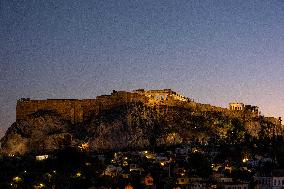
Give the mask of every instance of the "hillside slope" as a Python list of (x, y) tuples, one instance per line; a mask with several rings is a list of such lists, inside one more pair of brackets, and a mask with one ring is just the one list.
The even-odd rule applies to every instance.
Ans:
[(252, 137), (272, 137), (273, 129), (280, 132), (281, 126), (272, 118), (268, 119), (261, 116), (253, 116), (249, 113), (241, 112), (220, 111), (212, 106), (200, 104), (194, 107), (181, 105), (171, 106), (149, 106), (141, 102), (137, 103), (127, 103), (102, 111), (80, 124), (73, 124), (69, 121), (64, 120), (60, 114), (54, 111), (41, 110), (35, 113), (31, 114), (27, 120), (15, 122), (7, 131), (5, 135), (1, 140), (1, 144), (2, 152), (6, 154), (45, 153), (68, 146), (76, 147), (83, 143), (88, 143), (90, 151), (129, 148), (141, 148), (149, 146), (156, 147), (154, 146), (169, 145), (193, 142), (193, 141), (206, 142), (220, 141), (230, 143), (240, 143)]

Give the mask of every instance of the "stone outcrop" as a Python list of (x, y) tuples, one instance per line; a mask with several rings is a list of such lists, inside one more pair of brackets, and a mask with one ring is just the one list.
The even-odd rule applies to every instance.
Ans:
[(40, 110), (53, 110), (59, 113), (65, 120), (69, 120), (71, 123), (76, 124), (81, 123), (89, 119), (93, 116), (97, 114), (101, 111), (106, 109), (110, 109), (123, 104), (128, 103), (134, 103), (141, 102), (145, 103), (149, 105), (163, 105), (174, 106), (180, 103), (184, 103), (193, 105), (195, 104), (192, 100), (169, 89), (157, 90), (149, 90), (139, 89), (132, 92), (120, 91), (114, 91), (109, 95), (105, 95), (99, 96), (95, 99), (57, 99), (35, 100), (27, 98), (22, 98), (17, 101), (16, 112), (16, 120), (26, 120), (30, 114), (34, 113)]
[[(280, 121), (276, 118), (266, 118), (255, 114), (249, 111), (234, 111), (224, 108), (216, 107), (206, 104), (196, 103), (190, 100), (181, 100), (169, 95), (174, 94), (170, 91), (158, 91), (161, 98), (157, 99), (152, 91), (142, 94), (142, 91), (133, 93), (113, 91), (112, 95), (105, 96), (100, 96), (93, 100), (48, 100), (38, 101), (25, 99), (18, 101), (17, 108), (17, 120), (7, 131), (5, 135), (1, 140), (2, 153), (8, 154), (45, 153), (68, 146), (78, 147), (82, 144), (88, 144), (89, 150), (93, 151), (128, 148), (142, 148), (150, 146), (170, 145), (195, 141), (211, 143), (209, 142), (222, 141), (229, 143), (240, 143), (245, 141), (247, 137), (260, 138), (283, 134), (283, 128)], [(187, 99), (182, 96), (178, 96), (182, 99)], [(156, 99), (155, 103), (152, 102)]]
[(15, 122), (7, 131), (5, 135), (1, 140), (1, 144), (2, 152), (9, 154), (23, 154), (28, 152), (32, 152), (39, 153), (43, 151), (46, 151), (58, 149), (65, 145), (71, 145), (72, 137), (72, 124), (68, 121), (64, 120), (58, 113), (51, 111), (39, 111), (32, 114), (25, 120), (20, 120)]

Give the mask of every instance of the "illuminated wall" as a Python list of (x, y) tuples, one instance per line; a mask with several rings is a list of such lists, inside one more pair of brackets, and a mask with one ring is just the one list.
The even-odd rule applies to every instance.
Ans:
[(27, 119), (29, 115), (34, 113), (40, 110), (53, 110), (60, 114), (64, 119), (69, 120), (73, 123), (79, 123), (87, 119), (105, 109), (109, 109), (123, 104), (126, 102), (136, 102), (141, 101), (146, 102), (147, 100), (145, 97), (136, 93), (132, 93), (121, 91), (118, 92), (114, 91), (111, 95), (107, 95), (99, 96), (95, 99), (55, 99), (37, 100), (25, 99), (23, 98), (17, 101), (16, 112), (16, 120), (23, 120)]

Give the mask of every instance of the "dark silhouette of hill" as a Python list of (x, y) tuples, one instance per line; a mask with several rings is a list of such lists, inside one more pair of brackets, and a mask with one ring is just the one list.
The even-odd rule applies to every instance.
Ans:
[(1, 152), (6, 154), (47, 153), (68, 146), (77, 147), (83, 144), (87, 144), (90, 151), (105, 150), (112, 150), (130, 148), (138, 148), (174, 145), (177, 144), (194, 142), (209, 143), (215, 143), (222, 142), (235, 144), (244, 142), (252, 138), (260, 138), (271, 137), (282, 134), (281, 126), (276, 118), (268, 118), (241, 111), (232, 111), (208, 105), (197, 104), (196, 106), (188, 106), (183, 103), (177, 104), (173, 106), (160, 105), (150, 106), (142, 102), (126, 102), (117, 106), (102, 110), (97, 114), (93, 116), (81, 123), (75, 124), (63, 118), (58, 112), (49, 110), (41, 110), (34, 113), (30, 114), (27, 120), (18, 120), (8, 129), (5, 135), (1, 140)]

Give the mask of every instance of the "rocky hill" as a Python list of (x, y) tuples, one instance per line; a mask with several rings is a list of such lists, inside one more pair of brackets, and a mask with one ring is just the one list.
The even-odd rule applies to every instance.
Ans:
[(173, 106), (161, 105), (151, 105), (141, 102), (124, 102), (126, 103), (103, 110), (80, 123), (73, 123), (69, 120), (64, 119), (59, 113), (53, 110), (40, 110), (34, 113), (30, 114), (26, 120), (17, 120), (7, 131), (5, 135), (1, 140), (1, 149), (4, 154), (46, 153), (68, 146), (76, 147), (87, 143), (90, 151), (115, 149), (152, 147), (164, 145), (170, 145), (193, 142), (200, 142), (207, 143), (216, 142), (241, 143), (252, 138), (259, 138), (270, 137), (274, 134), (278, 135), (282, 134), (282, 127), (279, 121), (275, 118), (266, 118), (262, 116), (256, 116), (250, 113), (242, 111), (232, 111), (222, 108), (197, 103), (193, 106), (186, 103), (177, 104)]

